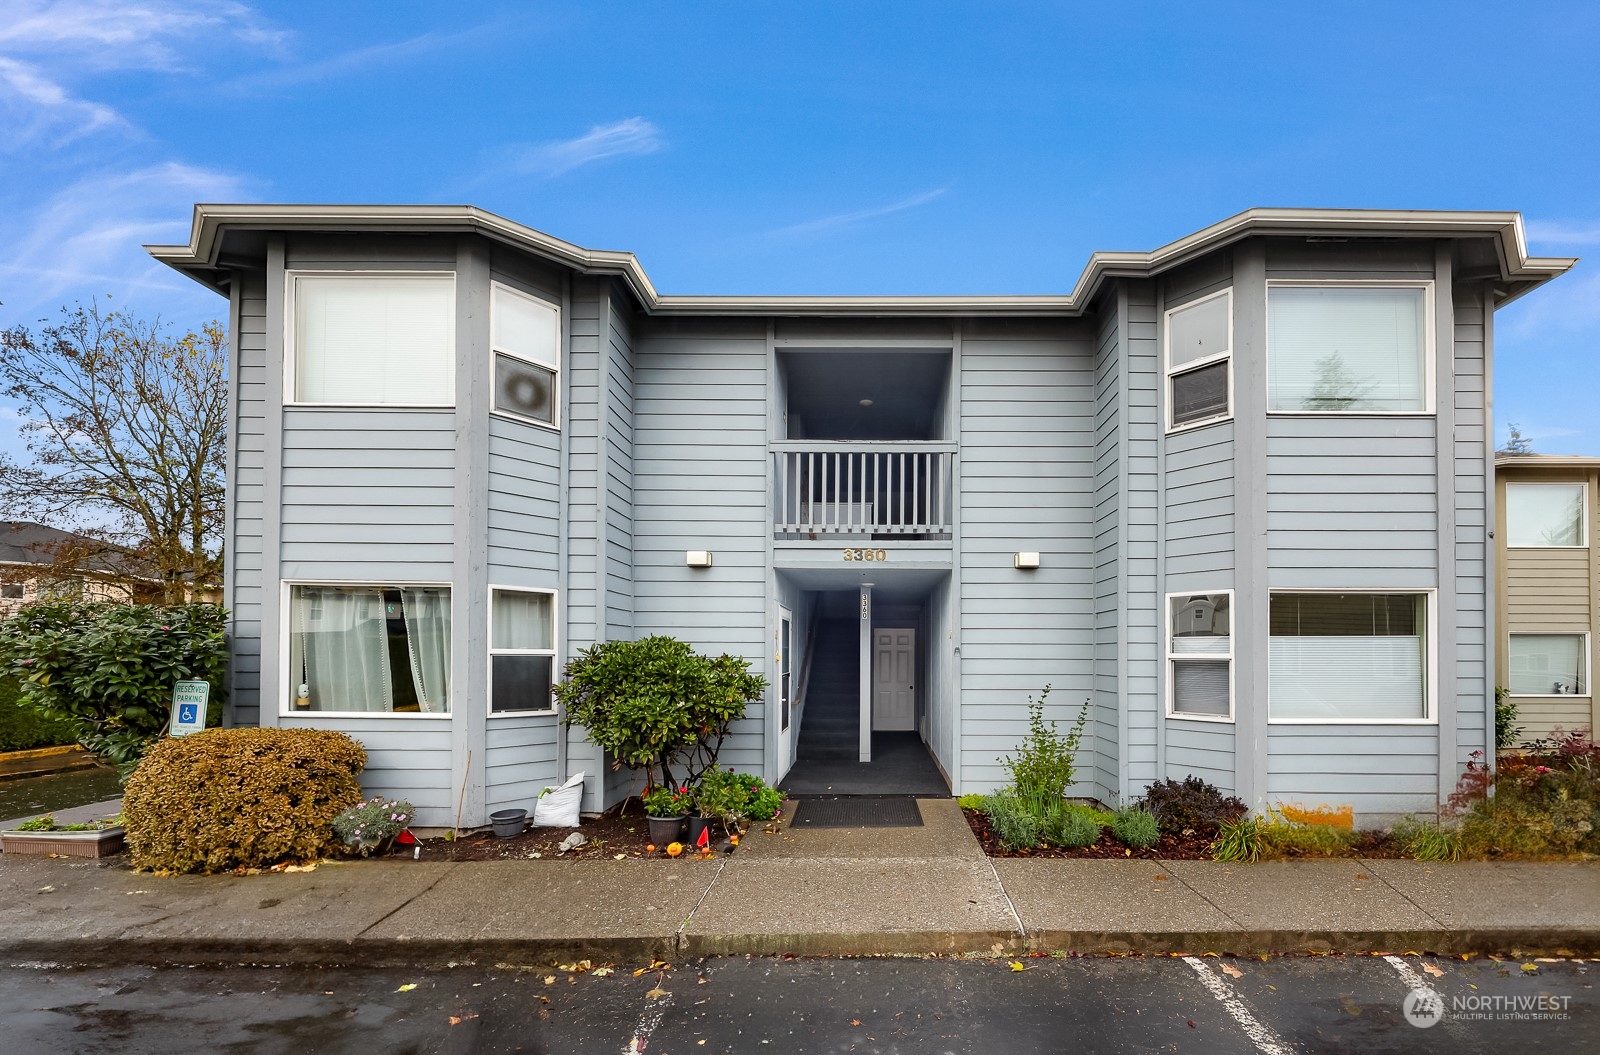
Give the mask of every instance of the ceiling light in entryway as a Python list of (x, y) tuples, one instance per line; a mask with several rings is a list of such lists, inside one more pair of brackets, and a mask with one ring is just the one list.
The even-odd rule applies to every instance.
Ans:
[(869, 407), (873, 405), (874, 401), (869, 398), (859, 400), (859, 405), (863, 407)]

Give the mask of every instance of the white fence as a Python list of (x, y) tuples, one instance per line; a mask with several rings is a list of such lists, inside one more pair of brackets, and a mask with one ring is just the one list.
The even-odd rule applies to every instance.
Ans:
[(903, 536), (930, 538), (948, 537), (951, 527), (951, 469), (956, 447), (950, 443), (914, 441), (879, 442), (789, 441), (772, 444), (775, 467), (775, 530), (779, 535), (848, 537)]

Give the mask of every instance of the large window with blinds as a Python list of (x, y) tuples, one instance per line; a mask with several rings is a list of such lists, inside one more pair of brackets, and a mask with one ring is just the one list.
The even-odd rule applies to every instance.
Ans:
[(1276, 722), (1420, 723), (1433, 720), (1429, 683), (1430, 657), (1428, 593), (1320, 593), (1274, 592), (1270, 599), (1269, 676), (1269, 717)]
[(288, 280), (290, 346), (287, 353), (289, 402), (304, 404), (454, 406), (454, 275), (353, 272), (336, 274), (291, 273)]
[(1168, 717), (1223, 721), (1233, 720), (1232, 680), (1233, 641), (1230, 591), (1168, 595), (1167, 651), (1168, 669)]
[(1268, 285), (1267, 328), (1268, 411), (1277, 412), (1338, 413), (1422, 413), (1431, 412), (1431, 286), (1426, 283), (1398, 284), (1306, 284), (1273, 282)]

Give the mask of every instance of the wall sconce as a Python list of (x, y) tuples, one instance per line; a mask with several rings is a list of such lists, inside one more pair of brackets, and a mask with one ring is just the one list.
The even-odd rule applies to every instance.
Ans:
[(1031, 570), (1040, 568), (1040, 552), (1015, 552), (1014, 557), (1014, 568), (1022, 570)]
[(697, 550), (686, 551), (686, 566), (693, 568), (710, 568), (713, 563), (713, 557), (711, 551)]

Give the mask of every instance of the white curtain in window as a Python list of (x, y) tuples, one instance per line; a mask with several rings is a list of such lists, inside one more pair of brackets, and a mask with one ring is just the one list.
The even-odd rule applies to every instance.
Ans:
[(495, 649), (550, 649), (554, 647), (553, 636), (552, 600), (550, 594), (506, 591), (495, 591), (493, 595), (493, 639), (490, 646)]
[(393, 712), (387, 629), (381, 592), (307, 586), (293, 587), (293, 624), (299, 661), (291, 679), (290, 694), (292, 698), (303, 681), (308, 687), (311, 710), (373, 712)]
[(1509, 641), (1509, 657), (1510, 663), (1509, 686), (1512, 693), (1520, 695), (1579, 695), (1587, 692), (1583, 675), (1585, 637), (1580, 634), (1511, 634)]
[(559, 312), (557, 307), (498, 284), (492, 290), (493, 340), (494, 350), (557, 367), (559, 361)]
[(402, 602), (413, 682), (422, 713), (449, 713), (449, 674), (451, 651), (450, 599), (448, 590), (407, 588), (402, 591)]
[(450, 276), (396, 276), (364, 275), (357, 277), (301, 276), (295, 280), (295, 399), (306, 402), (447, 405), (454, 404), (454, 291)]
[(1424, 384), (1425, 333), (1424, 294), (1422, 288), (1270, 287), (1268, 298), (1269, 409), (1293, 411), (1418, 411), (1425, 409)]
[(1272, 636), (1269, 648), (1269, 698), (1272, 719), (1420, 719), (1426, 717), (1424, 670), (1424, 642), (1419, 636)]
[(1506, 508), (1507, 522), (1507, 546), (1514, 547), (1582, 546), (1585, 542), (1584, 513), (1586, 483), (1508, 483), (1507, 488)]

